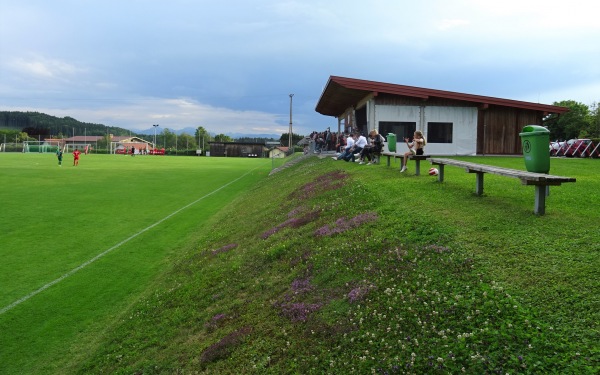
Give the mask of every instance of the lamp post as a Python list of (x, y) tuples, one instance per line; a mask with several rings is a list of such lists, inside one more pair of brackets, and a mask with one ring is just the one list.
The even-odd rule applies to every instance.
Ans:
[(290, 113), (289, 132), (288, 147), (289, 149), (288, 151), (291, 155), (292, 151), (292, 102), (294, 94), (289, 94), (290, 100)]
[(153, 145), (156, 150), (156, 130), (159, 125), (157, 124), (155, 124), (153, 125), (154, 129), (154, 140)]

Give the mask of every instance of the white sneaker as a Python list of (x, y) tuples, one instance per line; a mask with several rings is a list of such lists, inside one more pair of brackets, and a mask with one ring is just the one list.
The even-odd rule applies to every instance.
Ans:
[(372, 164), (374, 163), (371, 162), (367, 163), (367, 165), (374, 165)]
[(338, 158), (336, 157), (332, 157), (333, 160), (338, 160)]
[(360, 160), (359, 165), (363, 165), (364, 163), (365, 162), (361, 161)]
[(407, 170), (406, 166), (403, 166), (400, 172), (402, 173), (406, 171)]

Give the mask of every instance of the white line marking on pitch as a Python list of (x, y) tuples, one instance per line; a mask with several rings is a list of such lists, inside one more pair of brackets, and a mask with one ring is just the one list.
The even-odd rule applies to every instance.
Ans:
[(1, 315), (54, 285), (69, 277), (75, 273), (89, 265), (116, 249), (145, 232), (151, 229), (184, 210), (204, 199), (218, 192), (228, 186), (236, 182), (255, 170), (259, 167), (253, 169), (236, 179), (220, 187), (213, 191), (177, 210), (158, 221), (117, 244), (94, 257), (56, 279), (48, 283), (36, 290), (5, 307), (0, 310), (0, 315)]

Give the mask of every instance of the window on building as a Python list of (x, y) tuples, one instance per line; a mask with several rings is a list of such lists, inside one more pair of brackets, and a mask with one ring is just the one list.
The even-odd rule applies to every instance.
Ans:
[(379, 133), (384, 136), (387, 136), (387, 134), (392, 133), (396, 135), (398, 141), (402, 142), (404, 138), (408, 138), (412, 139), (414, 133), (416, 129), (416, 122), (397, 122), (379, 121)]
[(428, 122), (427, 127), (427, 143), (452, 143), (453, 123), (449, 122)]

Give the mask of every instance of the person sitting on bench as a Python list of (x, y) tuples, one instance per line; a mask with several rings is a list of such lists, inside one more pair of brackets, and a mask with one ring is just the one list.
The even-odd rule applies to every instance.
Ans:
[(335, 160), (341, 160), (347, 158), (345, 157), (350, 157), (350, 151), (355, 143), (356, 137), (355, 133), (350, 133), (348, 137), (346, 139), (346, 145), (343, 149), (341, 153), (336, 156), (332, 157)]
[(364, 164), (365, 159), (369, 160), (368, 166), (374, 163), (376, 158), (381, 152), (383, 148), (383, 143), (385, 142), (385, 138), (376, 131), (378, 130), (372, 129), (369, 134), (370, 141), (369, 145), (365, 146), (361, 152), (360, 158), (361, 160), (359, 164)]
[(413, 141), (409, 143), (409, 138), (404, 138), (406, 144), (409, 149), (404, 155), (403, 160), (403, 164), (401, 172), (405, 172), (407, 168), (407, 164), (408, 158), (412, 155), (424, 155), (424, 146), (426, 145), (426, 141), (421, 131), (418, 130), (414, 132), (414, 136)]
[(350, 150), (349, 149), (349, 154), (342, 159), (342, 160), (355, 162), (356, 158), (355, 154), (357, 154), (358, 155), (367, 144), (367, 140), (366, 137), (359, 133), (358, 134), (354, 144)]

